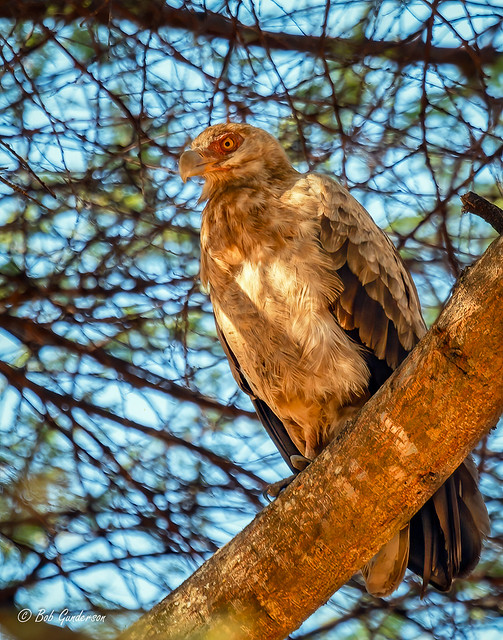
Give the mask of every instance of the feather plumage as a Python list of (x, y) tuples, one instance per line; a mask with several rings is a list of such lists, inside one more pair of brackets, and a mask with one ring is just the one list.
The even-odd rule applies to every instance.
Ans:
[[(300, 454), (311, 458), (319, 453), (407, 355), (426, 331), (414, 282), (392, 243), (352, 195), (333, 179), (315, 173), (299, 174), (291, 165), (279, 143), (267, 133), (250, 125), (228, 124), (208, 128), (195, 141), (180, 166), (184, 177), (203, 174), (206, 179), (202, 199), (209, 199), (203, 213), (201, 233), (201, 278), (210, 290), (219, 337), (238, 385), (251, 397), (259, 417), (287, 463), (294, 470), (290, 457)], [(489, 530), (487, 512), (477, 486), (476, 469), (468, 458), (402, 530), (362, 569), (369, 592), (386, 596), (400, 584), (407, 566), (423, 578), (423, 589), (429, 582), (442, 591), (448, 589), (455, 577), (467, 575), (478, 562), (483, 539)], [(238, 143), (232, 153), (218, 152), (220, 138), (231, 134)]]

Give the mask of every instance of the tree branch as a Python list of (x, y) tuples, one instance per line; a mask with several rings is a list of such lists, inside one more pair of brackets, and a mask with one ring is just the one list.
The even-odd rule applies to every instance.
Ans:
[(112, 411), (84, 399), (80, 399), (69, 394), (59, 393), (43, 387), (26, 377), (24, 369), (16, 368), (1, 360), (0, 361), (0, 375), (4, 375), (10, 385), (22, 393), (24, 389), (28, 389), (38, 396), (45, 407), (50, 403), (57, 407), (61, 413), (70, 415), (74, 409), (80, 409), (90, 416), (94, 416), (109, 420), (124, 427), (131, 428), (163, 441), (169, 445), (183, 447), (210, 461), (231, 475), (243, 475), (253, 480), (259, 487), (263, 488), (265, 484), (261, 479), (252, 472), (221, 456), (201, 446), (174, 435), (165, 430), (158, 430), (128, 418), (116, 414)]
[(471, 212), (480, 217), (490, 224), (499, 234), (503, 234), (503, 210), (488, 200), (471, 191), (461, 196), (461, 199), (463, 203), (463, 212)]
[(221, 403), (217, 400), (206, 396), (196, 391), (180, 385), (160, 375), (115, 356), (108, 352), (103, 348), (97, 348), (90, 344), (86, 345), (64, 337), (43, 325), (28, 318), (12, 316), (5, 312), (0, 312), (0, 327), (8, 331), (23, 343), (35, 343), (41, 347), (50, 345), (57, 346), (70, 352), (88, 356), (105, 367), (109, 367), (116, 372), (117, 376), (131, 384), (135, 388), (151, 388), (165, 393), (178, 400), (194, 403), (202, 409), (211, 409), (229, 417), (245, 417), (251, 419), (256, 419), (256, 413), (231, 405)]
[[(376, 41), (364, 37), (352, 38), (317, 37), (278, 32), (265, 31), (256, 26), (247, 25), (210, 11), (197, 11), (183, 7), (177, 8), (170, 7), (162, 0), (111, 2), (92, 0), (88, 2), (68, 2), (60, 0), (47, 3), (36, 0), (21, 0), (11, 3), (0, 3), (0, 18), (40, 21), (48, 17), (68, 23), (77, 20), (90, 20), (109, 25), (111, 19), (126, 19), (145, 29), (156, 31), (161, 27), (179, 28), (210, 39), (215, 37), (238, 41), (247, 46), (257, 46), (273, 50), (295, 51), (323, 57), (328, 60), (349, 60), (353, 63), (368, 56), (383, 56), (404, 65), (424, 61), (425, 44), (420, 38), (397, 41)], [(456, 47), (429, 47), (428, 52), (428, 65), (450, 64), (460, 68), (468, 77), (478, 72), (480, 65), (491, 64), (503, 58), (503, 54), (492, 46), (486, 46), (473, 51)]]
[(344, 584), (405, 523), (459, 465), (478, 440), (494, 426), (503, 409), (503, 237), (494, 242), (477, 264), (464, 273), (440, 318), (409, 357), (362, 410), (355, 420), (274, 503), (263, 510), (254, 521), (193, 574), (189, 579), (126, 632), (123, 640), (200, 640), (209, 638), (282, 640)]

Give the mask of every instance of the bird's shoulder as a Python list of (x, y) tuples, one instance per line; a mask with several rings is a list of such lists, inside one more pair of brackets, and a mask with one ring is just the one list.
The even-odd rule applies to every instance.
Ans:
[(382, 241), (388, 245), (394, 250), (392, 243), (383, 231), (379, 228), (365, 208), (352, 196), (348, 189), (331, 176), (315, 172), (310, 172), (305, 174), (301, 174), (286, 194), (289, 201), (293, 202), (306, 197), (316, 203), (316, 213), (319, 218), (325, 218), (339, 227), (341, 231), (349, 231), (356, 228), (360, 230), (359, 237), (370, 236), (372, 240)]

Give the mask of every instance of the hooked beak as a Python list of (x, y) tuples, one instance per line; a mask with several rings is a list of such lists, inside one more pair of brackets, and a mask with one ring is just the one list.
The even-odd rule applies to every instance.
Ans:
[(179, 173), (184, 183), (186, 182), (189, 177), (203, 175), (210, 166), (214, 164), (214, 159), (206, 159), (198, 152), (191, 150), (186, 150), (181, 156), (179, 162)]

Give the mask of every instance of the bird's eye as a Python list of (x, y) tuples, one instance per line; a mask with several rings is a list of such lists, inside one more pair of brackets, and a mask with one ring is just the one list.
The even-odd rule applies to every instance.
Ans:
[(220, 146), (223, 151), (227, 152), (231, 151), (235, 148), (236, 144), (235, 140), (232, 137), (228, 136), (221, 140), (220, 142)]
[(241, 135), (235, 132), (224, 134), (220, 137), (213, 141), (209, 146), (209, 150), (214, 153), (218, 155), (227, 154), (237, 150), (242, 143), (244, 139)]

